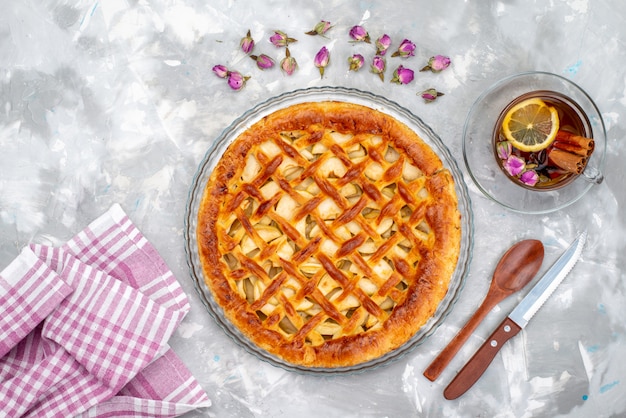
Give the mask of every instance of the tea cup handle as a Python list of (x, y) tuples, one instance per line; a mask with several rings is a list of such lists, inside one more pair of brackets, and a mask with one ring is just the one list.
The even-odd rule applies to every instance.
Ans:
[(601, 184), (604, 180), (604, 176), (602, 172), (596, 168), (588, 166), (587, 166), (583, 172), (581, 174), (584, 179), (589, 182), (597, 184)]

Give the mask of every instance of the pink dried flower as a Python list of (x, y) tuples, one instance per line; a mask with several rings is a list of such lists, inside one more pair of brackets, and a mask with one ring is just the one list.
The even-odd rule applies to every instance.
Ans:
[(359, 25), (356, 25), (351, 28), (349, 32), (349, 36), (356, 42), (358, 42), (362, 41), (367, 43), (371, 43), (370, 37), (368, 33), (363, 27)]
[(524, 171), (526, 165), (524, 160), (514, 155), (510, 155), (508, 159), (504, 162), (503, 166), (508, 173), (512, 176), (517, 176)]
[(371, 67), (371, 71), (376, 74), (378, 74), (381, 81), (384, 81), (384, 73), (386, 68), (386, 64), (385, 59), (380, 56), (375, 56), (372, 61)]
[(242, 75), (236, 71), (230, 71), (223, 65), (216, 65), (211, 69), (218, 77), (227, 79), (227, 83), (232, 89), (237, 91), (242, 89), (247, 81), (251, 77)]
[(245, 85), (245, 84), (250, 77), (248, 76), (244, 76), (238, 72), (236, 71), (229, 71), (227, 80), (229, 85), (232, 89), (237, 91), (242, 89)]
[(392, 57), (396, 57), (399, 56), (404, 58), (412, 56), (414, 56), (416, 45), (411, 41), (407, 39), (404, 39), (401, 43), (397, 50), (397, 51), (392, 54)]
[(505, 160), (511, 155), (512, 151), (512, 144), (508, 141), (502, 141), (497, 143), (496, 147), (497, 151), (497, 154), (500, 159)]
[(355, 54), (348, 58), (349, 68), (349, 70), (357, 72), (363, 65), (364, 63), (364, 57), (360, 54)]
[(285, 58), (282, 59), (280, 65), (281, 65), (281, 69), (288, 75), (292, 75), (295, 71), (297, 68), (297, 63), (294, 57), (292, 57), (290, 53), (289, 48), (286, 48), (286, 53)]
[(424, 99), (426, 103), (429, 103), (434, 101), (439, 97), (444, 95), (444, 93), (439, 92), (435, 89), (434, 88), (430, 88), (418, 94), (419, 95)]
[(228, 75), (228, 68), (223, 65), (215, 65), (212, 69), (212, 70), (218, 77), (222, 78), (226, 78)]
[(451, 63), (450, 58), (442, 55), (437, 55), (430, 58), (427, 65), (419, 71), (427, 71), (429, 70), (435, 73), (440, 72), (448, 67)]
[(288, 36), (286, 33), (278, 30), (276, 30), (274, 34), (270, 37), (270, 42), (277, 47), (284, 47), (288, 46), (288, 44), (292, 43), (297, 42), (297, 40)]
[(407, 84), (411, 82), (414, 78), (414, 71), (408, 68), (406, 68), (401, 65), (393, 72), (393, 77), (391, 81), (398, 84)]
[(539, 177), (537, 173), (533, 170), (527, 170), (522, 173), (520, 177), (520, 181), (521, 181), (525, 184), (531, 186), (535, 186), (539, 180)]
[(257, 56), (255, 55), (250, 55), (250, 58), (256, 61), (257, 67), (262, 70), (272, 68), (275, 64), (273, 59), (265, 54), (261, 54)]
[(306, 34), (316, 36), (314, 35), (319, 35), (323, 36), (328, 30), (332, 28), (331, 23), (327, 21), (321, 20), (320, 22), (316, 24), (314, 28), (310, 31), (304, 33)]
[(247, 34), (244, 38), (242, 38), (240, 42), (240, 46), (242, 50), (245, 54), (249, 54), (253, 49), (255, 45), (255, 43), (251, 36), (251, 32), (248, 29)]
[(376, 55), (384, 56), (387, 51), (387, 50), (391, 44), (391, 38), (386, 34), (384, 34), (376, 40)]
[(314, 60), (314, 64), (319, 70), (321, 78), (322, 76), (323, 78), (325, 67), (329, 64), (330, 54), (328, 50), (324, 45), (318, 52), (315, 57)]

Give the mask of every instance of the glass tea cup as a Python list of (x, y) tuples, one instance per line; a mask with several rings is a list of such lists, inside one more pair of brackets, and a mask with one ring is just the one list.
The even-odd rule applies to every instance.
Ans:
[[(511, 210), (523, 213), (548, 213), (567, 206), (578, 200), (594, 185), (602, 182), (606, 143), (606, 131), (600, 113), (592, 99), (577, 85), (565, 78), (554, 74), (541, 72), (529, 72), (511, 76), (496, 83), (482, 94), (472, 106), (466, 120), (463, 136), (463, 153), (466, 166), (473, 181), (484, 195)], [(581, 173), (561, 172), (550, 166), (547, 156), (548, 150), (531, 155), (514, 150), (519, 158), (531, 165), (541, 177), (541, 182), (531, 185), (510, 174), (504, 167), (503, 155), (499, 155), (498, 146), (504, 139), (501, 130), (502, 122), (508, 110), (522, 101), (534, 97), (540, 98), (547, 104), (556, 108), (562, 121), (561, 128), (583, 138), (593, 139), (593, 149), (590, 155), (582, 160)]]

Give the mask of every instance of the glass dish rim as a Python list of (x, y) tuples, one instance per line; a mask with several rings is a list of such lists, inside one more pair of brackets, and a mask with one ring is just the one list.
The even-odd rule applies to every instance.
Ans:
[[(581, 86), (569, 79), (560, 75), (544, 71), (525, 71), (512, 74), (502, 78), (492, 84), (478, 96), (471, 106), (465, 121), (462, 136), (462, 152), (464, 163), (468, 173), (474, 184), (485, 197), (507, 209), (520, 214), (537, 215), (552, 213), (565, 208), (579, 201), (595, 184), (589, 181), (582, 190), (575, 196), (567, 201), (549, 208), (533, 210), (526, 210), (515, 207), (502, 201), (485, 189), (485, 187), (479, 180), (474, 172), (470, 159), (467, 154), (466, 145), (471, 118), (479, 104), (485, 101), (489, 95), (502, 86), (516, 79), (529, 76), (538, 75), (554, 78), (572, 87), (588, 100), (594, 111), (598, 116), (599, 129), (604, 138), (604, 142), (599, 157), (599, 166), (602, 172), (605, 168), (606, 156), (606, 143), (608, 140), (604, 120), (600, 111), (595, 102), (592, 98)], [(548, 193), (544, 191), (533, 191), (533, 193)]]
[[(457, 302), (467, 279), (473, 254), (474, 222), (469, 192), (460, 168), (447, 147), (436, 133), (417, 116), (404, 107), (382, 96), (352, 88), (323, 86), (298, 89), (277, 95), (253, 106), (236, 119), (216, 137), (199, 164), (191, 184), (186, 205), (183, 231), (186, 259), (191, 279), (204, 307), (222, 330), (236, 343), (257, 358), (282, 369), (306, 374), (327, 375), (358, 373), (391, 363), (403, 357), (431, 336), (445, 320)], [(356, 102), (387, 113), (407, 124), (407, 120), (421, 129), (428, 138), (424, 138), (435, 150), (446, 166), (453, 173), (461, 216), (462, 230), (461, 251), (448, 292), (429, 321), (410, 339), (398, 348), (378, 358), (351, 366), (332, 368), (307, 367), (287, 362), (257, 346), (249, 340), (231, 323), (224, 316), (219, 306), (213, 301), (210, 289), (206, 286), (198, 254), (196, 237), (197, 211), (209, 175), (225, 149), (240, 132), (267, 114), (292, 104), (313, 101), (328, 101)], [(217, 156), (217, 161), (211, 161)]]

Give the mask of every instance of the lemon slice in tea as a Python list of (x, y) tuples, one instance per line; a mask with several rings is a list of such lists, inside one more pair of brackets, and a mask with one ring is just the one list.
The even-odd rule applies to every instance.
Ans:
[(557, 110), (553, 107), (549, 106), (542, 100), (538, 98), (532, 98), (523, 101), (511, 108), (507, 113), (502, 124), (502, 130), (504, 135), (511, 143), (513, 147), (525, 152), (535, 152), (547, 148), (554, 140), (559, 129), (559, 119)]

